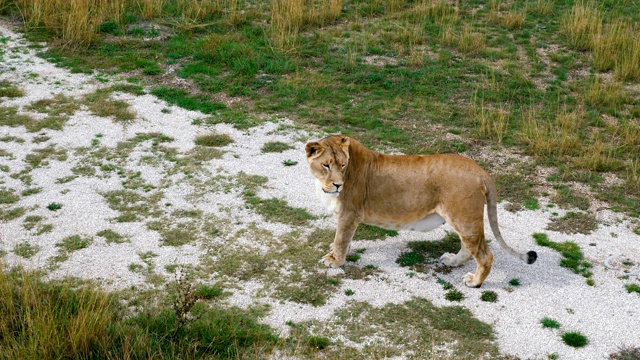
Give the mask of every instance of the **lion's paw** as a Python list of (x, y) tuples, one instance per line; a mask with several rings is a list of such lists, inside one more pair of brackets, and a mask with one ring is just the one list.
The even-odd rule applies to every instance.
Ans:
[(476, 283), (478, 282), (474, 281), (475, 274), (473, 273), (468, 273), (463, 276), (463, 280), (465, 284), (467, 287), (478, 288), (481, 286), (481, 283)]
[(445, 253), (440, 257), (440, 261), (444, 264), (448, 266), (456, 266), (455, 262), (454, 264), (454, 259), (456, 255), (451, 253)]
[(331, 251), (331, 252), (327, 254), (320, 259), (320, 262), (324, 264), (325, 266), (334, 268), (342, 266), (345, 262), (345, 259), (340, 260), (335, 258), (333, 251)]

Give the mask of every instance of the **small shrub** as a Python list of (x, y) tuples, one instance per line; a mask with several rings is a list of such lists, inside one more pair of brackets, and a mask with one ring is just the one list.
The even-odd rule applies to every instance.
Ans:
[(62, 204), (54, 202), (52, 202), (47, 206), (47, 210), (48, 209), (52, 211), (56, 211), (62, 208)]
[(356, 292), (351, 289), (346, 289), (345, 291), (345, 295), (347, 296), (351, 296), (355, 294), (355, 293)]
[(513, 286), (520, 286), (521, 284), (520, 280), (516, 278), (512, 278), (514, 279), (509, 280), (509, 284)]
[(498, 298), (498, 294), (496, 292), (492, 291), (483, 291), (481, 295), (481, 299), (482, 301), (491, 302), (496, 302)]
[(576, 348), (583, 347), (588, 344), (588, 340), (585, 336), (578, 332), (566, 332), (561, 335), (563, 341), (568, 345)]
[(286, 166), (293, 166), (298, 164), (298, 162), (293, 160), (287, 159), (288, 160), (284, 160), (283, 163)]
[(460, 301), (464, 299), (465, 295), (457, 290), (450, 290), (445, 296), (446, 299), (450, 301)]
[(560, 324), (556, 320), (546, 317), (540, 321), (543, 327), (545, 328), (549, 328), (556, 329), (560, 327)]

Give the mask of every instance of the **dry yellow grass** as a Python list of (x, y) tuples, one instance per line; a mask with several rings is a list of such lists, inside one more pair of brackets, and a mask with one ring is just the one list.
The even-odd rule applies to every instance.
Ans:
[(462, 30), (461, 34), (457, 39), (457, 47), (461, 52), (466, 53), (478, 53), (484, 51), (486, 48), (486, 37), (484, 34), (474, 31), (471, 25), (465, 24)]
[(305, 17), (305, 2), (302, 0), (270, 0), (271, 12), (271, 34), (270, 38), (273, 47), (278, 50), (286, 53), (292, 51), (296, 48), (298, 40), (297, 38)]
[(603, 106), (617, 109), (621, 107), (627, 96), (621, 83), (614, 81), (606, 82), (601, 76), (596, 76), (593, 81), (586, 86), (584, 95), (586, 104), (593, 106)]
[(61, 44), (65, 47), (72, 47), (87, 46), (93, 42), (97, 35), (98, 26), (108, 18), (118, 22), (124, 13), (125, 0), (17, 0), (18, 8), (23, 17), (24, 22), (27, 29), (43, 26), (58, 35), (61, 39)]
[(6, 274), (0, 265), (0, 334), (12, 333), (16, 336), (0, 337), (0, 348), (3, 356), (9, 359), (68, 358), (84, 357), (97, 347), (104, 347), (108, 338), (106, 331), (111, 319), (108, 296), (104, 293), (84, 288), (74, 291), (69, 283), (56, 287), (43, 283), (38, 275), (25, 272), (17, 274)]
[(142, 16), (146, 19), (152, 19), (158, 17), (162, 12), (166, 0), (134, 0), (134, 3), (140, 8), (140, 12)]
[(539, 117), (539, 111), (535, 107), (531, 107), (523, 111), (521, 127), (522, 131), (520, 135), (521, 139), (529, 148), (532, 153), (537, 156), (557, 156), (574, 155), (580, 152), (582, 148), (582, 143), (579, 137), (579, 131), (584, 121), (584, 113), (579, 110), (571, 112), (564, 109), (558, 113), (554, 119), (543, 119)]
[(612, 69), (621, 49), (623, 49), (629, 46), (628, 42), (633, 40), (633, 36), (634, 32), (632, 26), (627, 22), (615, 20), (604, 27), (602, 32), (594, 35), (593, 40), (593, 44), (592, 59), (594, 68), (598, 71), (607, 71)]
[(471, 116), (478, 125), (478, 132), (481, 137), (491, 139), (501, 144), (508, 129), (510, 114), (508, 110), (502, 108), (494, 109), (490, 109), (484, 106), (482, 102), (479, 106), (475, 104), (471, 105), (470, 114)]
[(588, 50), (592, 49), (594, 40), (602, 31), (603, 14), (591, 3), (587, 3), (580, 1), (574, 5), (570, 12), (564, 15), (561, 20), (561, 31), (566, 37), (570, 45), (577, 50)]
[(549, 16), (553, 14), (554, 10), (554, 4), (552, 0), (533, 0), (528, 2), (526, 7), (527, 13), (529, 13), (540, 16)]
[(630, 41), (626, 42), (624, 47), (621, 49), (619, 54), (616, 59), (614, 66), (614, 73), (617, 78), (623, 81), (640, 81), (640, 38), (636, 32), (635, 35)]

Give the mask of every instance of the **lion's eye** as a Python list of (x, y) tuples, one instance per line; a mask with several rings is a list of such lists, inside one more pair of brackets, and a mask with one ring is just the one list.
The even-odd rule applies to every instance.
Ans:
[(346, 165), (344, 164), (342, 164), (341, 167), (343, 169), (345, 169)]
[(323, 164), (323, 167), (327, 169), (330, 169), (330, 165), (328, 164)]

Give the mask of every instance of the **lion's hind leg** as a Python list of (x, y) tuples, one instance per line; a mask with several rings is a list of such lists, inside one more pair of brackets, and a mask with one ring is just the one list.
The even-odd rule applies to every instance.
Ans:
[(456, 267), (460, 266), (464, 264), (472, 258), (471, 253), (467, 249), (461, 241), (461, 248), (457, 254), (445, 253), (440, 257), (440, 261), (447, 266)]
[(480, 287), (490, 272), (493, 261), (493, 255), (486, 242), (483, 234), (480, 235), (467, 237), (461, 236), (463, 247), (466, 247), (477, 263), (476, 273), (468, 273), (463, 276), (465, 285), (469, 287)]

